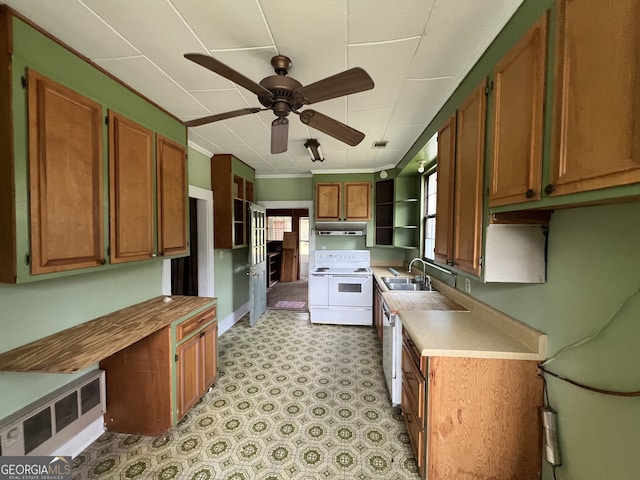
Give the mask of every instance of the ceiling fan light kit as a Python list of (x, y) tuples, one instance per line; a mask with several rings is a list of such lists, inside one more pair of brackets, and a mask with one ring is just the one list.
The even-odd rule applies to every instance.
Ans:
[[(333, 137), (351, 146), (359, 144), (365, 137), (363, 133), (319, 112), (309, 109), (299, 111), (303, 106), (372, 89), (375, 83), (363, 69), (356, 67), (326, 78), (305, 86), (293, 78), (287, 75), (292, 63), (288, 57), (281, 55), (275, 56), (270, 60), (276, 74), (265, 78), (257, 83), (210, 56), (197, 53), (186, 53), (186, 58), (220, 75), (254, 93), (265, 108), (246, 108), (200, 118), (185, 122), (185, 126), (192, 127), (271, 109), (277, 117), (271, 124), (271, 154), (287, 152), (289, 122), (286, 117), (292, 112), (299, 116), (302, 123)], [(316, 160), (325, 160), (320, 156)]]
[(321, 150), (320, 145), (317, 139), (308, 139), (304, 144), (305, 148), (307, 149), (311, 157), (312, 162), (318, 161), (323, 162), (324, 158)]

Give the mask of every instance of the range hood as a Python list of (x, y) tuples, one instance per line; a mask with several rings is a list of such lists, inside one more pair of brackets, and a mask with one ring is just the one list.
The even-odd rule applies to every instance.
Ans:
[(330, 222), (324, 221), (317, 221), (315, 228), (318, 235), (342, 235), (361, 236), (365, 234), (367, 226), (367, 222), (339, 221), (334, 221)]

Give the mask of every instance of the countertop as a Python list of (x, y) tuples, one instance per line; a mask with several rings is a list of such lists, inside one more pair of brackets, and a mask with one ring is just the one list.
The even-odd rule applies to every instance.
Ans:
[(217, 298), (182, 296), (173, 296), (170, 302), (163, 302), (164, 296), (159, 296), (75, 326), (1, 354), (0, 355), (0, 371), (62, 373), (72, 373), (88, 367), (178, 320), (205, 310), (217, 303)]
[[(429, 292), (419, 291), (413, 292), (388, 290), (381, 277), (392, 276), (387, 267), (376, 266), (372, 268), (377, 284), (381, 287), (383, 299), (392, 312), (397, 314), (403, 326), (410, 335), (423, 356), (490, 358), (543, 361), (546, 357), (546, 335), (441, 282), (436, 279), (431, 279), (438, 292)], [(393, 267), (403, 276), (412, 277), (413, 275), (404, 273), (400, 267)]]

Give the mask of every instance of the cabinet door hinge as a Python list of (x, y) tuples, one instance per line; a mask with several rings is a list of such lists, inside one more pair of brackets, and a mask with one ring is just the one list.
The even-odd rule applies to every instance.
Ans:
[(178, 362), (178, 358), (179, 360), (178, 354), (175, 354), (174, 358), (175, 362)]
[(487, 95), (492, 91), (494, 87), (494, 83), (492, 79), (485, 87), (485, 95)]
[(482, 267), (483, 265), (483, 257), (480, 257), (479, 260), (479, 266)]
[(26, 254), (25, 257), (25, 259), (26, 265), (30, 265), (31, 259), (31, 258), (30, 254)]
[(23, 88), (26, 89), (28, 85), (27, 77), (23, 76), (21, 78), (21, 83)]
[(107, 116), (104, 117), (105, 121), (105, 125), (107, 125), (108, 127), (109, 123), (109, 117)]
[(110, 258), (111, 254), (111, 249), (109, 245), (107, 248), (107, 256), (109, 256)]

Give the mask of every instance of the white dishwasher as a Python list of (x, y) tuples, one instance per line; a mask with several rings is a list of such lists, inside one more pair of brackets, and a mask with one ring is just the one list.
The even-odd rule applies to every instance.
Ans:
[(392, 405), (397, 406), (401, 405), (402, 374), (401, 364), (402, 350), (402, 324), (397, 315), (391, 313), (384, 299), (382, 303), (383, 313), (383, 317), (382, 321), (383, 327), (383, 369)]

